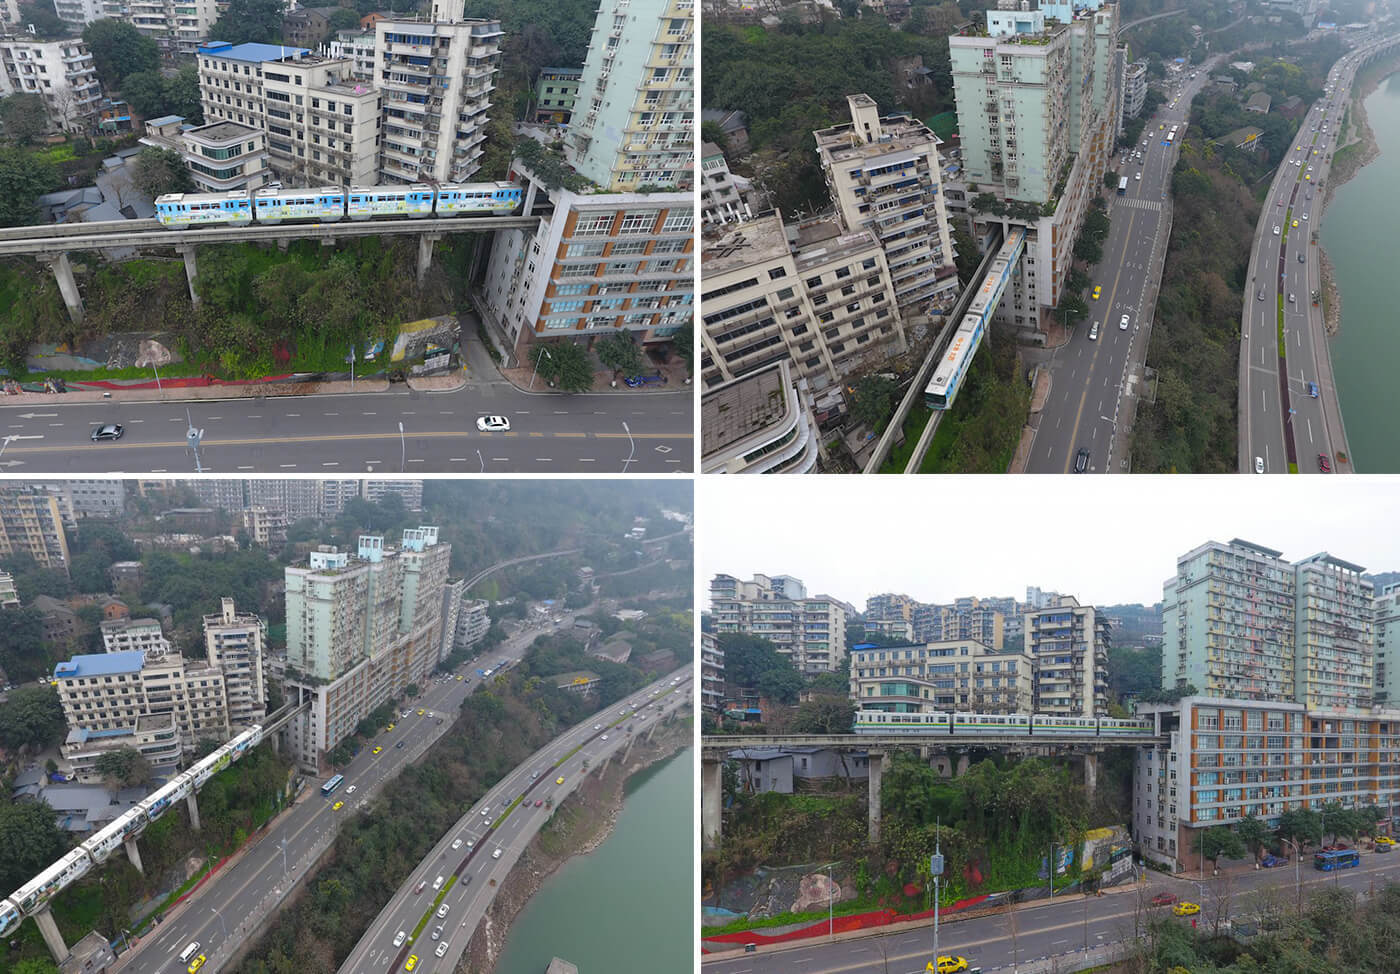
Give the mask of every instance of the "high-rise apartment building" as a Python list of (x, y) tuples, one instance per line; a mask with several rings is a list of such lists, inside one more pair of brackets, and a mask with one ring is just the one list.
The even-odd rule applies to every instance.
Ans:
[(1400, 710), (1349, 711), (1315, 710), (1290, 702), (1191, 696), (1172, 704), (1137, 704), (1137, 715), (1153, 719), (1166, 744), (1138, 747), (1134, 778), (1133, 835), (1143, 855), (1174, 870), (1201, 868), (1202, 861), (1193, 841), (1201, 829), (1234, 824), (1250, 814), (1275, 827), (1284, 811), (1302, 808), (1318, 809), (1331, 801), (1352, 808), (1373, 805), (1388, 809), (1400, 795)]
[(950, 605), (929, 605), (916, 603), (910, 617), (914, 625), (913, 640), (919, 642), (935, 642), (951, 640), (975, 640), (995, 652), (1000, 652), (1004, 645), (1005, 618), (1001, 612), (972, 598)]
[(883, 593), (868, 597), (864, 614), (867, 619), (878, 620), (899, 620), (912, 622), (915, 610), (920, 603), (905, 594)]
[(69, 554), (58, 498), (45, 490), (11, 484), (0, 487), (0, 557), (8, 557), (21, 553), (31, 555), (40, 567), (62, 570), (67, 573), (69, 569)]
[(105, 653), (141, 652), (147, 663), (159, 662), (169, 656), (173, 648), (164, 635), (160, 621), (152, 618), (120, 618), (102, 621), (99, 627)]
[(374, 84), (382, 96), (384, 117), (378, 182), (408, 184), (420, 182), (457, 183), (469, 181), (478, 170), (487, 119), (500, 62), (502, 30), (499, 21), (461, 19), (461, 1), (433, 0), (432, 22), (386, 19), (376, 21)]
[(106, 16), (102, 0), (54, 0), (53, 5), (60, 20), (80, 31), (85, 25)]
[(53, 676), (69, 728), (94, 732), (136, 729), (141, 718), (162, 715), (172, 717), (184, 750), (192, 751), (203, 737), (224, 740), (230, 735), (223, 670), (204, 661), (188, 661), (176, 652), (158, 660), (148, 660), (140, 650), (76, 656), (55, 666)]
[(441, 610), (440, 641), (439, 659), (444, 661), (455, 649), (455, 637), (463, 599), (466, 590), (465, 579), (449, 579), (444, 582), (441, 591), (442, 605)]
[(716, 575), (711, 581), (711, 611), (715, 633), (740, 632), (761, 637), (775, 644), (779, 653), (789, 658), (799, 672), (810, 675), (838, 670), (846, 654), (845, 631), (847, 612), (843, 604), (828, 596), (807, 597), (803, 583), (793, 577), (756, 575), (747, 583), (729, 575)]
[(1059, 716), (1098, 716), (1106, 713), (1108, 704), (1107, 656), (1111, 643), (1111, 634), (1106, 618), (1092, 606), (1082, 606), (1071, 596), (1061, 596), (1058, 605), (1026, 612), (1024, 616), (1024, 649), (1035, 662), (1035, 712)]
[(193, 56), (202, 42), (208, 39), (210, 30), (218, 18), (221, 5), (215, 0), (103, 0), (105, 16), (130, 22), (141, 34), (154, 40), (162, 53), (168, 56)]
[(45, 103), (50, 129), (83, 134), (95, 129), (102, 94), (92, 57), (81, 39), (43, 41), (0, 38), (0, 95), (22, 93), (39, 95)]
[(406, 511), (417, 512), (422, 510), (423, 480), (399, 480), (367, 479), (362, 482), (362, 498), (372, 503), (379, 503), (389, 496), (395, 496), (400, 499)]
[(348, 59), (353, 63), (352, 72), (355, 81), (372, 84), (374, 77), (376, 33), (373, 29), (367, 30), (340, 30), (335, 37), (322, 44), (320, 51), (323, 56), (332, 59)]
[(301, 767), (317, 773), (324, 765), (327, 753), (353, 732), (359, 721), (412, 683), (422, 683), (440, 661), (442, 596), (451, 546), (438, 543), (436, 527), (406, 529), (400, 549), (386, 548), (382, 536), (361, 536), (355, 555), (325, 547), (311, 553), (306, 563), (285, 569), (288, 649), (284, 690), (288, 702), (310, 702), (310, 711), (293, 719), (285, 735)]
[(1090, 10), (988, 10), (986, 34), (949, 37), (965, 182), (1011, 206), (1000, 216), (985, 208), (973, 207), (974, 238), (990, 225), (1027, 227), (1028, 232), (1023, 259), (998, 307), (997, 320), (1022, 330), (1038, 330), (1059, 301), (1073, 259), (1072, 251), (1092, 199), (1099, 196), (1118, 128), (1121, 72), (1115, 72), (1118, 22), (1118, 4), (1106, 3)]
[(706, 142), (702, 146), (701, 183), (701, 212), (702, 224), (707, 228), (751, 219), (753, 214), (729, 168), (722, 149), (714, 144)]
[(1323, 553), (1293, 564), (1276, 551), (1237, 538), (1226, 544), (1208, 542), (1178, 558), (1177, 575), (1164, 583), (1163, 616), (1163, 682), (1166, 687), (1192, 685), (1204, 695), (1250, 700), (1295, 701), (1311, 708), (1369, 707), (1372, 703), (1375, 631), (1373, 585), (1361, 577), (1361, 567)]
[(601, 0), (576, 99), (568, 140), (571, 161), (578, 171), (605, 190), (629, 194), (650, 187), (690, 188), (695, 155), (694, 132), (694, 0)]
[(840, 413), (844, 405), (843, 380), (874, 360), (883, 361), (908, 346), (885, 253), (876, 237), (866, 229), (843, 235), (835, 223), (817, 221), (790, 232), (777, 214), (729, 226), (705, 238), (702, 266), (704, 326), (701, 335), (701, 378), (708, 389), (782, 361), (790, 361), (795, 377), (806, 381), (812, 393), (814, 413), (819, 423)]
[(265, 719), (267, 698), (263, 663), (266, 647), (266, 626), (257, 614), (236, 612), (233, 598), (222, 598), (219, 613), (202, 617), (208, 663), (223, 671), (229, 723), (234, 732), (253, 726)]
[(453, 640), (453, 649), (468, 649), (484, 637), (492, 624), (489, 615), (489, 602), (484, 599), (468, 600), (464, 598), (460, 603)]
[(908, 713), (967, 711), (983, 713), (1030, 714), (1034, 705), (1034, 661), (1029, 653), (1000, 653), (975, 640), (945, 640), (918, 644), (855, 649), (851, 651), (851, 697), (858, 709)]
[(866, 94), (848, 95), (851, 122), (816, 131), (817, 150), (831, 196), (843, 227), (849, 232), (864, 230), (875, 236), (883, 249), (899, 308), (906, 315), (927, 314), (952, 305), (959, 289), (951, 234), (941, 190), (941, 174), (937, 147), (941, 141), (921, 122), (906, 115), (880, 116), (877, 103)]
[(1400, 583), (1391, 583), (1384, 586), (1374, 601), (1374, 627), (1375, 643), (1374, 666), (1374, 703), (1379, 706), (1400, 706)]
[(700, 694), (702, 707), (716, 713), (720, 708), (724, 697), (724, 650), (719, 646), (717, 636), (712, 632), (701, 632), (701, 679)]

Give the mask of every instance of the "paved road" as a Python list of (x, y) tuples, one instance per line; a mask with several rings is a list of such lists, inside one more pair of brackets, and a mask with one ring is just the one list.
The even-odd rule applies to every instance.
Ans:
[[(187, 415), (206, 432), (199, 454), (204, 471), (224, 474), (295, 473), (329, 476), (377, 474), (562, 472), (633, 473), (688, 472), (693, 469), (693, 391), (613, 393), (568, 396), (529, 394), (500, 381), (439, 393), (406, 390), (367, 394), (159, 402), (107, 402), (0, 407), (0, 436), (13, 437), (0, 455), (0, 471), (52, 475), (105, 472), (185, 474), (195, 470), (194, 458), (186, 446)], [(92, 427), (114, 422), (126, 427), (122, 440), (95, 444), (89, 439)], [(496, 413), (510, 418), (510, 433), (479, 433), (476, 418)]]
[(1329, 73), (1330, 92), (1309, 111), (1271, 186), (1265, 211), (1261, 214), (1250, 264), (1251, 283), (1242, 313), (1239, 464), (1241, 472), (1288, 473), (1293, 462), (1300, 473), (1321, 473), (1319, 455), (1328, 457), (1328, 466), (1339, 472), (1351, 472), (1352, 466), (1334, 462), (1337, 452), (1348, 452), (1326, 342), (1322, 311), (1309, 297), (1321, 287), (1321, 270), (1314, 237), (1321, 214), (1322, 188), (1330, 173), (1330, 163), (1358, 61), (1370, 46), (1341, 58)]
[[(1189, 80), (1152, 117), (1126, 162), (1115, 156), (1111, 167), (1130, 181), (1125, 196), (1109, 191), (1111, 225), (1102, 260), (1093, 270), (1090, 285), (1103, 288), (1099, 300), (1090, 299), (1088, 320), (1077, 325), (1069, 342), (1054, 351), (1050, 360), (1051, 388), (1040, 417), (1026, 470), (1033, 473), (1067, 473), (1073, 470), (1078, 450), (1089, 450), (1087, 472), (1105, 473), (1118, 468), (1121, 457), (1114, 454), (1115, 435), (1132, 365), (1144, 357), (1153, 309), (1147, 305), (1148, 293), (1166, 245), (1165, 199), (1180, 143), (1162, 145), (1172, 125), (1185, 125), (1191, 99), (1209, 75), (1204, 67), (1196, 80)], [(1099, 323), (1097, 340), (1089, 338), (1094, 321)], [(1119, 327), (1123, 314), (1130, 316), (1126, 331)], [(1140, 162), (1130, 158), (1137, 150), (1143, 154)]]
[[(206, 970), (214, 972), (253, 931), (241, 925), (278, 904), (291, 888), (316, 862), (343, 818), (366, 805), (383, 785), (396, 779), (405, 765), (415, 760), (452, 726), (451, 718), (438, 725), (435, 718), (416, 716), (417, 707), (454, 718), (464, 699), (479, 685), (473, 664), (461, 668), (462, 681), (431, 682), (415, 702), (414, 715), (398, 723), (394, 730), (380, 735), (342, 770), (347, 783), (330, 799), (319, 795), (320, 780), (309, 781), (300, 799), (269, 826), (268, 830), (234, 862), (225, 867), (182, 907), (176, 909), (130, 952), (124, 954), (117, 970), (141, 974), (184, 970), (177, 957), (187, 944), (195, 940), (209, 959)], [(504, 642), (489, 655), (491, 659), (519, 660), (531, 642), (546, 629), (529, 629)], [(332, 808), (336, 801), (346, 802), (338, 812)], [(374, 745), (383, 747), (380, 755), (371, 753)], [(573, 625), (571, 614), (564, 624)]]
[[(1257, 901), (1247, 891), (1269, 887), (1278, 888), (1277, 902), (1292, 904), (1296, 892), (1292, 867), (1234, 874), (1229, 897), (1215, 898), (1220, 886), (1149, 873), (1146, 886), (1114, 891), (1100, 898), (1075, 896), (1026, 904), (1015, 912), (1015, 942), (1008, 913), (1003, 913), (944, 924), (940, 927), (939, 954), (964, 956), (972, 967), (1007, 968), (1044, 957), (1079, 954), (1086, 948), (1132, 940), (1144, 915), (1155, 911), (1145, 900), (1161, 889), (1204, 906), (1197, 925), (1209, 927), (1218, 913), (1221, 919), (1258, 911)], [(863, 974), (921, 974), (933, 953), (930, 925), (867, 937), (815, 942), (790, 949), (719, 955), (702, 966), (712, 974), (750, 974), (801, 971), (805, 974)], [(1363, 853), (1361, 868), (1322, 874), (1306, 866), (1300, 873), (1305, 893), (1325, 883), (1342, 886), (1364, 894), (1384, 879), (1400, 881), (1400, 855)]]
[[(473, 934), (511, 868), (560, 803), (580, 785), (588, 770), (626, 747), (630, 739), (690, 703), (691, 667), (686, 665), (564, 733), (504, 777), (438, 841), (376, 917), (341, 966), (343, 974), (404, 970), (412, 958), (415, 972), (454, 971)], [(507, 813), (510, 803), (523, 795), (520, 805)], [(446, 892), (434, 892), (439, 884)]]

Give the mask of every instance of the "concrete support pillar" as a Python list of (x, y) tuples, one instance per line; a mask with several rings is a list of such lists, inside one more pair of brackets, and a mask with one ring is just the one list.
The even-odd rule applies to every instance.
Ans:
[(721, 838), (722, 808), (722, 765), (719, 760), (706, 757), (702, 759), (701, 801), (702, 841), (704, 848), (711, 849), (717, 846)]
[(960, 777), (966, 774), (970, 765), (970, 759), (968, 755), (964, 754), (958, 756), (955, 770), (954, 777)]
[(280, 747), (282, 735), (280, 731), (271, 735), (269, 739), (271, 744), (271, 748), (275, 754), (280, 754)]
[(133, 836), (124, 840), (124, 847), (129, 860), (136, 870), (144, 875), (144, 869), (136, 840)]
[(522, 213), (528, 215), (532, 213), (534, 208), (537, 192), (537, 183), (533, 180), (528, 180), (526, 184), (525, 194)]
[(422, 233), (419, 238), (417, 273), (417, 283), (421, 286), (431, 265), (434, 244), (442, 237), (440, 233)]
[(870, 844), (877, 844), (880, 839), (881, 811), (881, 791), (884, 757), (883, 753), (872, 751), (869, 755), (868, 767), (869, 775), (868, 814), (868, 836)]
[(192, 830), (201, 831), (201, 826), (196, 797), (195, 793), (192, 792), (187, 799), (187, 806), (190, 818)]
[(1098, 754), (1089, 753), (1084, 756), (1084, 784), (1088, 800), (1092, 803), (1096, 789), (1098, 765)]
[(46, 906), (33, 916), (46, 944), (50, 950), (56, 964), (63, 964), (70, 952), (59, 931), (49, 908)]
[(62, 253), (46, 259), (55, 276), (70, 317), (74, 324), (81, 324), (84, 317), (84, 308), (67, 254)]
[(200, 299), (196, 289), (197, 266), (196, 259), (196, 248), (193, 244), (176, 248), (182, 254), (192, 305), (198, 306)]
[(291, 240), (289, 237), (281, 237), (276, 240), (279, 251), (284, 252), (288, 250)]

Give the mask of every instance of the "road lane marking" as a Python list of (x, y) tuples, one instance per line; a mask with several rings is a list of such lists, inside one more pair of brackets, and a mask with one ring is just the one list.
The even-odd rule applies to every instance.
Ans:
[[(397, 431), (380, 433), (332, 434), (282, 437), (214, 439), (206, 437), (203, 441), (203, 446), (260, 446), (334, 442), (351, 440), (360, 441), (379, 439), (397, 440), (401, 437)], [(124, 440), (107, 444), (105, 450), (170, 448), (187, 446), (183, 438), (176, 441), (163, 441), (139, 443)], [(588, 433), (561, 433), (531, 434), (543, 437), (591, 437), (599, 439), (625, 439), (630, 435), (624, 432)], [(651, 433), (635, 432), (630, 434), (633, 439), (694, 439), (693, 431)], [(427, 439), (457, 437), (468, 438), (481, 435), (470, 431), (426, 431), (412, 434), (417, 439)], [(23, 447), (11, 446), (7, 453), (72, 451), (73, 445)]]

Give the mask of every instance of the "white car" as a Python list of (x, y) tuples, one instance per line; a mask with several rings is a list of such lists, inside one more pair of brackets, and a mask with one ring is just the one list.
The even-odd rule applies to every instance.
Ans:
[(509, 421), (505, 416), (493, 415), (491, 416), (482, 416), (477, 419), (477, 429), (482, 432), (507, 431), (511, 430)]
[(437, 912), (437, 916), (441, 919), (446, 917), (450, 909), (449, 904), (443, 903)]
[(460, 837), (452, 843), (451, 847), (454, 851), (458, 849), (463, 845), (463, 841)]
[(493, 851), (492, 856), (493, 859), (499, 859), (502, 854), (502, 849), (498, 848)]
[(604, 733), (601, 737), (602, 742), (603, 741), (607, 741), (608, 739), (608, 735)]
[(1281, 231), (1279, 226), (1275, 225), (1273, 228), (1274, 235), (1280, 235)]
[(436, 949), (435, 955), (440, 958), (446, 954), (448, 947), (448, 942), (445, 940), (440, 943)]
[(393, 946), (398, 947), (403, 944), (407, 936), (406, 932), (401, 930), (397, 934), (393, 942)]
[(1262, 457), (1255, 457), (1255, 470), (1256, 474), (1264, 474), (1264, 462)]
[(346, 793), (348, 795), (353, 794), (356, 790), (357, 786), (352, 785), (347, 788)]
[(1125, 314), (1121, 317), (1119, 326), (1120, 330), (1127, 330), (1129, 326), (1129, 315)]

